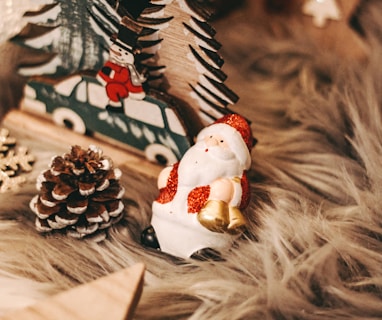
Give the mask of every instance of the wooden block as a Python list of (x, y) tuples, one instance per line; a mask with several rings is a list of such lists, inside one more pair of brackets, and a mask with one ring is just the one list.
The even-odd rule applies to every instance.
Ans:
[(8, 113), (4, 119), (3, 124), (11, 130), (18, 131), (22, 130), (26, 132), (36, 140), (48, 142), (54, 145), (67, 146), (68, 152), (71, 145), (79, 145), (85, 148), (92, 144), (96, 145), (102, 149), (105, 155), (109, 156), (113, 161), (116, 167), (121, 167), (125, 166), (129, 169), (145, 175), (151, 178), (157, 178), (162, 167), (145, 159), (143, 154), (141, 155), (128, 149), (118, 145), (114, 145), (109, 140), (108, 142), (95, 138), (79, 134), (63, 127), (59, 127), (51, 121), (23, 111), (17, 110), (13, 110)]
[(136, 307), (139, 301), (143, 285), (144, 265), (140, 263), (132, 267), (101, 278), (87, 284), (82, 285), (56, 295), (49, 299), (40, 302), (36, 304), (23, 309), (12, 312), (0, 318), (0, 320), (13, 320), (17, 319), (30, 320), (85, 320), (89, 319), (94, 320), (115, 320), (132, 319)]

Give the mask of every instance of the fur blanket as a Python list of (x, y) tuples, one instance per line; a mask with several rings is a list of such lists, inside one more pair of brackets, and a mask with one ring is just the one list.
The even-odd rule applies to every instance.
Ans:
[(3, 313), (29, 304), (55, 293), (143, 261), (147, 268), (143, 293), (136, 312), (136, 319), (182, 318), (201, 319), (376, 319), (382, 317), (382, 114), (382, 77), (379, 68), (382, 60), (381, 25), (382, 3), (370, 0), (363, 3), (358, 18), (372, 51), (367, 65), (343, 60), (334, 54), (318, 48), (303, 35), (304, 30), (295, 31), (287, 37), (276, 38), (262, 25), (248, 25), (239, 10), (216, 24), (218, 38), (224, 44), (225, 68), (232, 86), (241, 97), (236, 109), (252, 120), (253, 132), (259, 142), (252, 152), (253, 160), (251, 177), (252, 201), (247, 213), (250, 217), (249, 228), (233, 249), (223, 252), (224, 262), (186, 260), (181, 263), (159, 253), (143, 248), (139, 243), (140, 232), (149, 224), (151, 203), (157, 194), (156, 182), (132, 172), (124, 172), (123, 183), (126, 189), (126, 218), (112, 230), (109, 239), (100, 244), (57, 237), (43, 237), (35, 231), (28, 203), (35, 193), (34, 180), (40, 170), (46, 167), (52, 155), (68, 151), (60, 146), (39, 143), (34, 137), (19, 133), (18, 140), (38, 156), (30, 181), (17, 193), (0, 195), (0, 309)]

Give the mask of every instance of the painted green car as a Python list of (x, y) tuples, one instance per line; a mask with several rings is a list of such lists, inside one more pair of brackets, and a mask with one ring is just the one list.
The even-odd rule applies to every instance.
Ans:
[(178, 161), (191, 145), (193, 136), (192, 129), (188, 128), (183, 120), (185, 115), (181, 115), (182, 110), (177, 107), (177, 103), (171, 96), (155, 90), (150, 90), (144, 99), (138, 100), (128, 98), (123, 101), (124, 113), (119, 113), (106, 110), (105, 107), (109, 101), (104, 88), (93, 75), (77, 74), (68, 77), (60, 81), (53, 81), (45, 78), (33, 78), (28, 81), (24, 90), (23, 108), (34, 113), (49, 114), (55, 123), (65, 126), (81, 134), (96, 134), (113, 140), (142, 151), (148, 160), (162, 164), (169, 164)]

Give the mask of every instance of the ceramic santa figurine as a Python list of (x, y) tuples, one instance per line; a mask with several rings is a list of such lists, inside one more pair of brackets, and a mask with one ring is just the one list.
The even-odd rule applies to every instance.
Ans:
[(97, 79), (105, 86), (107, 95), (109, 99), (109, 104), (106, 109), (119, 112), (123, 112), (122, 100), (129, 97), (133, 99), (142, 99), (146, 96), (142, 84), (146, 80), (144, 76), (139, 73), (136, 69), (134, 63), (135, 62), (134, 53), (137, 50), (136, 45), (138, 37), (138, 34), (125, 25), (120, 24), (119, 31), (117, 37), (113, 39), (113, 43), (109, 49), (109, 58), (108, 60), (97, 74)]
[(188, 258), (207, 250), (217, 251), (229, 247), (242, 231), (246, 221), (242, 211), (249, 203), (249, 185), (246, 173), (251, 164), (251, 157), (250, 152), (253, 145), (253, 136), (249, 125), (244, 118), (236, 114), (230, 114), (205, 127), (198, 135), (195, 144), (186, 152), (181, 161), (172, 166), (165, 168), (158, 177), (159, 197), (153, 202), (151, 226), (142, 233), (142, 243), (157, 248), (162, 251), (178, 257)]

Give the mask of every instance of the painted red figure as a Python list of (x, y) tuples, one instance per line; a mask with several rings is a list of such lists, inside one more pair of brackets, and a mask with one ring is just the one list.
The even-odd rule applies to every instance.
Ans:
[(104, 65), (97, 75), (97, 79), (105, 86), (107, 95), (109, 99), (109, 106), (117, 109), (122, 107), (122, 100), (130, 97), (130, 98), (139, 100), (145, 98), (145, 93), (143, 89), (142, 84), (146, 79), (136, 71), (134, 64), (134, 54), (126, 48), (116, 43), (111, 45), (109, 52), (110, 52), (109, 60)]
[(104, 81), (106, 87), (106, 91), (108, 96), (110, 100), (114, 102), (118, 102), (122, 99), (128, 98), (130, 92), (132, 97), (140, 97), (144, 96), (142, 85), (134, 85), (131, 79), (131, 74), (128, 67), (125, 67), (117, 64), (110, 61), (107, 61), (101, 70), (98, 74), (100, 78)]

